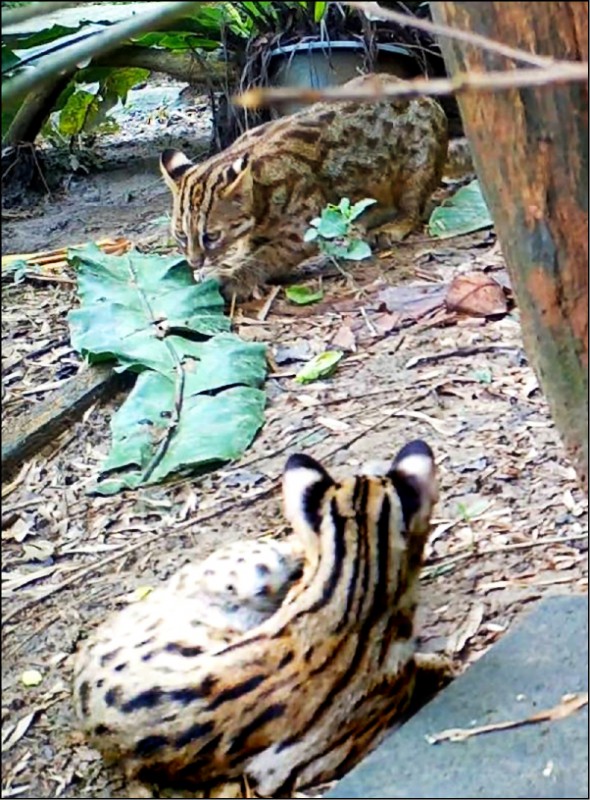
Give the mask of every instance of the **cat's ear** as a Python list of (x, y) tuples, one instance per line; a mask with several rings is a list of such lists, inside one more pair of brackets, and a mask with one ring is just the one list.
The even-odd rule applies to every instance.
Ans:
[(321, 520), (321, 505), (324, 494), (334, 483), (333, 479), (320, 463), (308, 455), (302, 454), (294, 454), (289, 457), (285, 466), (283, 476), (283, 499), (285, 516), (299, 535), (311, 534), (312, 539), (317, 537)]
[(399, 497), (405, 524), (407, 531), (423, 531), (428, 527), (433, 508), (438, 499), (438, 488), (434, 456), (430, 447), (421, 440), (414, 440), (405, 445), (399, 452), (395, 458), (388, 474), (396, 489)]
[(191, 168), (195, 164), (181, 151), (170, 149), (163, 151), (160, 157), (160, 169), (163, 177), (169, 188), (173, 191), (177, 189), (181, 179), (187, 170)]
[(226, 179), (226, 185), (221, 194), (223, 200), (241, 207), (248, 205), (251, 202), (253, 182), (249, 154), (246, 153), (234, 160), (227, 169), (225, 177)]

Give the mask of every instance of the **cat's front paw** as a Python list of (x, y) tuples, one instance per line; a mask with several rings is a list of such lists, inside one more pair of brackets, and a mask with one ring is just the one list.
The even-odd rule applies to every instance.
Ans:
[(377, 249), (386, 249), (405, 240), (411, 233), (419, 227), (420, 223), (413, 218), (408, 218), (399, 219), (384, 225), (370, 232), (370, 243)]

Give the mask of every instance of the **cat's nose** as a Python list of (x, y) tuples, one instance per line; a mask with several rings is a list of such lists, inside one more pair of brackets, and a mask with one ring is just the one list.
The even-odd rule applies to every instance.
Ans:
[(204, 256), (201, 254), (190, 254), (187, 256), (187, 260), (192, 269), (198, 269), (202, 267), (204, 263)]

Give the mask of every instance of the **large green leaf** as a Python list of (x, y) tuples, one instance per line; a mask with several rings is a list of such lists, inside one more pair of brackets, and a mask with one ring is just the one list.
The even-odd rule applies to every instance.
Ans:
[(120, 369), (139, 371), (147, 368), (166, 373), (174, 368), (174, 358), (164, 333), (184, 331), (207, 336), (229, 330), (230, 322), (223, 314), (223, 300), (214, 280), (196, 285), (187, 264), (181, 256), (160, 257), (131, 252), (123, 256), (107, 256), (95, 245), (71, 251), (68, 257), (78, 269), (79, 296), (82, 302), (81, 308), (72, 311), (69, 318), (73, 347), (92, 361), (118, 359)]
[(478, 179), (460, 189), (450, 198), (433, 210), (429, 222), (429, 235), (439, 238), (448, 238), (474, 232), (494, 224), (482, 194)]
[(214, 396), (202, 394), (184, 395), (177, 423), (174, 415), (177, 399), (177, 386), (174, 381), (154, 372), (146, 372), (140, 375), (128, 399), (111, 420), (113, 448), (103, 467), (103, 474), (95, 489), (99, 494), (112, 494), (124, 488), (134, 488), (144, 483), (156, 483), (175, 473), (201, 471), (240, 457), (264, 421), (265, 392), (250, 386), (236, 386)]
[(41, 29), (32, 33), (12, 33), (3, 31), (2, 38), (14, 50), (20, 51), (40, 47), (63, 37), (74, 37), (85, 23), (82, 23), (74, 27), (55, 24), (50, 27), (41, 27)]
[(99, 482), (95, 491), (106, 494), (162, 480), (173, 473), (206, 469), (217, 463), (238, 458), (262, 426), (265, 395), (261, 389), (266, 375), (265, 345), (245, 342), (229, 332), (230, 323), (223, 313), (224, 303), (214, 280), (195, 285), (188, 264), (180, 256), (162, 257), (131, 252), (123, 256), (107, 256), (95, 246), (70, 251), (68, 258), (77, 269), (80, 306), (69, 314), (72, 346), (92, 362), (116, 359), (118, 370), (130, 370), (141, 373), (132, 392), (112, 420), (113, 446), (104, 468), (108, 478)]

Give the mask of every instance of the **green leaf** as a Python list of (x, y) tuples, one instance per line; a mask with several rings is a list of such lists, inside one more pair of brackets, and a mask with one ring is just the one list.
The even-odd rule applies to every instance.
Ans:
[(324, 296), (323, 290), (315, 291), (306, 286), (296, 286), (287, 287), (285, 290), (286, 297), (292, 302), (299, 305), (305, 305), (314, 303), (320, 301)]
[(127, 68), (112, 70), (101, 84), (100, 91), (104, 98), (111, 93), (115, 95), (124, 103), (130, 89), (146, 80), (150, 74), (149, 70), (141, 68)]
[(358, 261), (371, 257), (372, 251), (368, 243), (362, 240), (358, 239), (349, 243), (348, 247), (346, 249), (346, 255), (344, 256), (347, 260)]
[(230, 321), (223, 315), (224, 303), (216, 281), (211, 280), (195, 285), (188, 264), (179, 256), (162, 257), (131, 252), (121, 256), (109, 256), (94, 245), (69, 251), (68, 258), (77, 271), (80, 306), (69, 313), (72, 346), (92, 362), (117, 359), (116, 370), (130, 370), (140, 373), (133, 391), (112, 419), (113, 447), (102, 470), (107, 479), (100, 481), (94, 491), (105, 494), (160, 481), (179, 472), (210, 469), (213, 465), (240, 457), (262, 424), (265, 398), (262, 388), (266, 373), (266, 348), (262, 343), (246, 342), (228, 332)]
[(339, 210), (335, 210), (331, 208), (326, 208), (322, 213), (318, 227), (319, 235), (327, 239), (340, 237), (345, 235), (347, 231), (347, 222), (342, 216)]
[[(199, 394), (185, 396), (178, 422), (172, 426), (176, 397), (176, 388), (173, 379), (148, 370), (140, 375), (128, 398), (111, 420), (113, 447), (103, 467), (102, 476), (94, 490), (98, 494), (111, 494), (126, 488), (135, 488), (144, 483), (157, 483), (176, 473), (208, 469), (221, 463), (239, 458), (250, 444), (264, 420), (265, 392), (252, 386), (233, 386), (214, 396)], [(162, 457), (158, 460), (158, 447), (169, 442)], [(173, 436), (168, 437), (173, 428)]]
[(317, 229), (313, 227), (309, 227), (305, 233), (303, 239), (304, 242), (311, 242), (317, 239), (319, 234)]
[(341, 198), (340, 202), (336, 208), (341, 212), (344, 217), (348, 218), (351, 205), (349, 198)]
[(161, 32), (149, 32), (134, 40), (134, 44), (146, 47), (156, 47), (165, 49), (175, 52), (185, 51), (191, 49), (200, 48), (206, 50), (214, 50), (220, 47), (220, 41), (209, 37), (202, 36), (190, 31), (182, 31)]
[(434, 209), (429, 219), (429, 232), (431, 236), (442, 239), (474, 232), (493, 225), (493, 221), (481, 192), (479, 181), (475, 180), (460, 189), (440, 206)]
[(295, 380), (298, 383), (308, 383), (323, 378), (327, 377), (335, 371), (337, 365), (343, 357), (343, 352), (339, 351), (326, 351), (310, 360), (296, 375)]
[(68, 99), (64, 107), (59, 114), (58, 129), (61, 134), (65, 136), (73, 136), (79, 134), (83, 129), (86, 121), (86, 117), (90, 107), (95, 99), (95, 94), (82, 90), (76, 90)]
[(162, 372), (174, 370), (175, 360), (162, 335), (163, 330), (190, 331), (203, 335), (212, 335), (229, 329), (231, 322), (222, 314), (224, 303), (215, 280), (196, 285), (189, 268), (182, 256), (159, 257), (131, 252), (123, 256), (107, 256), (95, 246), (70, 251), (67, 258), (78, 270), (78, 291), (83, 306), (70, 312), (69, 319), (73, 347), (92, 361), (118, 360), (120, 370), (140, 371), (147, 368)]
[[(56, 24), (48, 28), (43, 26), (40, 17), (38, 22), (42, 28), (35, 33), (7, 33), (3, 32), (2, 36), (3, 40), (7, 44), (14, 50), (19, 51), (28, 50), (34, 48), (40, 48), (45, 45), (63, 37), (71, 37), (78, 34), (80, 28), (84, 27), (84, 23), (75, 27), (67, 27), (62, 25)], [(29, 27), (34, 23), (34, 18), (28, 22)], [(40, 51), (39, 55), (43, 55)]]
[(328, 3), (326, 2), (314, 2), (314, 20), (316, 23), (321, 22), (326, 12)]
[(20, 63), (21, 59), (9, 48), (3, 43), (2, 46), (2, 72), (3, 74), (8, 72), (15, 68)]
[(349, 215), (349, 220), (354, 221), (357, 217), (361, 215), (366, 208), (378, 202), (374, 199), (366, 198), (359, 201), (353, 205)]

